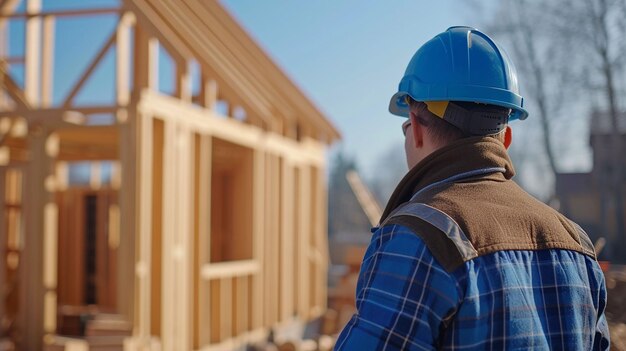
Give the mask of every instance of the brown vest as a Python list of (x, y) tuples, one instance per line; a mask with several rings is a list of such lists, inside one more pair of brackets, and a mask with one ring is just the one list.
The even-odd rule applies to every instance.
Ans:
[(514, 170), (505, 148), (499, 141), (485, 136), (460, 140), (434, 152), (412, 169), (399, 184), (390, 199), (380, 221), (381, 225), (400, 224), (411, 228), (415, 234), (421, 237), (435, 258), (450, 273), (468, 260), (502, 250), (525, 250), (564, 249), (577, 251), (595, 258), (593, 246), (587, 235), (579, 226), (548, 206), (529, 195), (511, 180)]

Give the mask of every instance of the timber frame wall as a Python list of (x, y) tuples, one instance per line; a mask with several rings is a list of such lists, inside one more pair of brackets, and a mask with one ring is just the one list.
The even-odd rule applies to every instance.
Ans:
[[(77, 161), (92, 162), (91, 191), (113, 191), (117, 200), (109, 203), (107, 239), (117, 258), (115, 310), (133, 323), (133, 336), (124, 341), (124, 350), (199, 350), (228, 349), (265, 336), (269, 329), (289, 322), (295, 316), (306, 320), (320, 315), (326, 307), (327, 238), (326, 231), (326, 146), (339, 138), (338, 132), (256, 45), (217, 2), (194, 0), (124, 0), (119, 8), (43, 12), (41, 0), (26, 0), (26, 13), (15, 13), (21, 0), (0, 0), (0, 209), (0, 286), (13, 286), (12, 295), (5, 288), (0, 296), (0, 316), (15, 317), (17, 341), (20, 350), (38, 350), (57, 342), (57, 302), (59, 234), (60, 209), (56, 194), (69, 191), (68, 164)], [(70, 17), (114, 14), (118, 19), (115, 29), (61, 104), (52, 105), (52, 92), (55, 22)], [(109, 50), (115, 51), (116, 103), (110, 106), (75, 106), (74, 99)], [(158, 92), (158, 46), (162, 46), (176, 63), (176, 90), (171, 96)], [(25, 57), (7, 57), (8, 20), (25, 20)], [(103, 184), (96, 176), (102, 161), (113, 162), (110, 184)], [(20, 87), (8, 72), (12, 64), (24, 64), (24, 85)], [(90, 115), (109, 113), (116, 119), (108, 125), (89, 125)], [(192, 93), (190, 62), (199, 66), (200, 92)], [(227, 106), (226, 113), (217, 112), (219, 103)]]

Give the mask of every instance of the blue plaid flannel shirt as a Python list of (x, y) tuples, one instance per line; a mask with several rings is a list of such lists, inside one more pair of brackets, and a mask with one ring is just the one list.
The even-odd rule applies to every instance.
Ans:
[(402, 225), (389, 225), (376, 230), (364, 258), (357, 287), (357, 312), (345, 327), (337, 340), (335, 350), (425, 350), (444, 349), (467, 350), (609, 350), (609, 333), (604, 311), (606, 304), (606, 291), (603, 273), (595, 260), (580, 253), (566, 250), (516, 251), (501, 251), (473, 259), (451, 273), (447, 273), (434, 258), (421, 239)]

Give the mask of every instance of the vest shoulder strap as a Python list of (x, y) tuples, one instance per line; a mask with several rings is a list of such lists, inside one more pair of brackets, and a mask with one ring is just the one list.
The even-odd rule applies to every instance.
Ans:
[[(397, 208), (381, 225), (398, 224), (409, 228), (422, 239), (434, 257), (443, 267), (449, 273), (455, 270), (464, 263), (478, 256), (478, 252), (455, 220), (443, 211), (423, 203), (409, 202)], [(596, 259), (594, 246), (586, 232), (575, 222), (569, 221), (577, 233), (582, 252)]]
[(396, 224), (403, 225), (409, 228), (422, 239), (433, 255), (436, 260), (449, 272), (453, 271), (464, 263), (478, 256), (478, 253), (461, 228), (454, 219), (442, 211), (423, 203), (408, 202), (396, 209), (381, 225)]

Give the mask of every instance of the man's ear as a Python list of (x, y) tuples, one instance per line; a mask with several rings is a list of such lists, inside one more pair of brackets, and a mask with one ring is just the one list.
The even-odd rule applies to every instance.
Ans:
[(410, 112), (411, 126), (411, 130), (413, 138), (414, 146), (414, 147), (419, 148), (423, 147), (424, 143), (424, 135), (425, 131), (422, 126), (418, 121), (417, 119), (417, 115), (412, 111)]
[(505, 132), (504, 145), (506, 149), (508, 149), (512, 142), (512, 130), (510, 126), (507, 126)]

